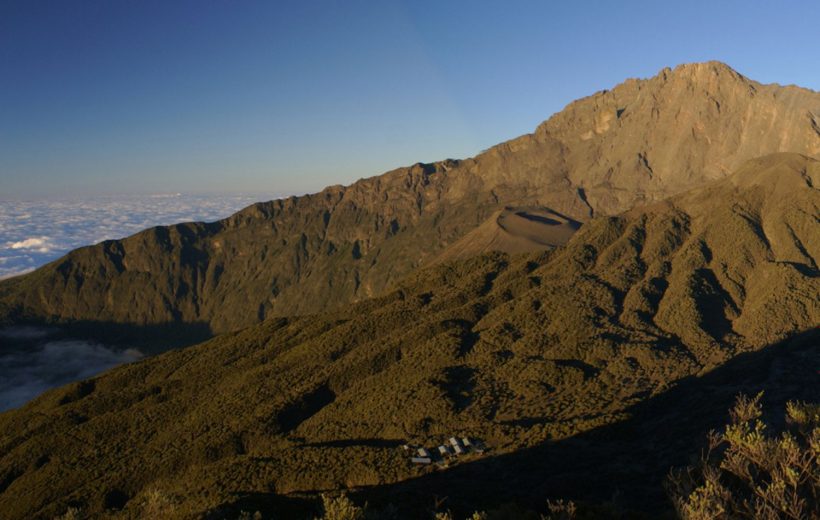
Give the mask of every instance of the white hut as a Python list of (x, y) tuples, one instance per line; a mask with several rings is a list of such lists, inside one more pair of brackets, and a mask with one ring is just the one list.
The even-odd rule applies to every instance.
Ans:
[(465, 451), (462, 446), (459, 440), (455, 437), (450, 437), (449, 441), (452, 446), (452, 450), (456, 455), (460, 455), (464, 453)]

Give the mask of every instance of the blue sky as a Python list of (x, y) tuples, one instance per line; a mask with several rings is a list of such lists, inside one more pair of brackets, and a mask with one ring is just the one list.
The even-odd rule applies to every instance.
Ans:
[(527, 132), (572, 100), (612, 86), (628, 77), (649, 77), (665, 66), (712, 59), (724, 61), (752, 79), (820, 88), (820, 1), (611, 2), (607, 1), (440, 2), (384, 0), (378, 2), (242, 1), (7, 1), (0, 2), (0, 199), (68, 194), (183, 192), (306, 192), (376, 174), (412, 162), (473, 155), (486, 147)]

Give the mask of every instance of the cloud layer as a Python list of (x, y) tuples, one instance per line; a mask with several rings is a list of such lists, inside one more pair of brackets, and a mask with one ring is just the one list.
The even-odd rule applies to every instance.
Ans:
[(51, 249), (47, 245), (48, 237), (40, 237), (38, 238), (29, 238), (22, 241), (11, 243), (9, 247), (12, 249), (21, 249), (34, 250), (40, 252), (47, 252)]
[(143, 357), (139, 351), (133, 349), (117, 350), (89, 341), (49, 339), (53, 332), (48, 329), (25, 327), (16, 327), (0, 330), (0, 412), (21, 406), (46, 390), (78, 380), (90, 377), (102, 371), (123, 363), (134, 361)]
[(257, 201), (277, 198), (274, 194), (222, 195), (188, 195), (176, 193), (139, 196), (99, 197), (86, 199), (64, 200), (0, 201), (0, 279), (28, 272), (63, 255), (73, 249), (111, 239), (121, 238), (153, 226), (190, 221), (213, 221), (225, 217)]

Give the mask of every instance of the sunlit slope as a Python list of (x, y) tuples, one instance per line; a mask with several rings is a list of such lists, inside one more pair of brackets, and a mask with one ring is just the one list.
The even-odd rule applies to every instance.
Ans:
[(501, 252), (513, 254), (550, 250), (566, 243), (580, 227), (581, 223), (547, 208), (521, 208), (507, 207), (495, 213), (483, 223), (453, 244), (444, 249), (434, 261), (436, 263), (468, 258), (481, 254), (493, 252)]
[[(159, 489), (174, 498), (179, 514), (202, 513), (249, 494), (286, 496), (359, 486), (424, 485), (424, 471), (412, 466), (397, 445), (402, 442), (436, 443), (455, 433), (483, 438), (497, 461), (486, 473), (442, 473), (427, 495), (446, 487), (454, 498), (461, 492), (485, 497), (515, 495), (543, 502), (542, 482), (577, 483), (571, 493), (592, 492), (577, 482), (595, 482), (595, 491), (608, 497), (626, 483), (601, 479), (601, 464), (615, 464), (624, 453), (605, 453), (595, 466), (562, 467), (543, 447), (629, 418), (631, 407), (667, 394), (681, 384), (792, 335), (815, 329), (820, 322), (819, 162), (798, 154), (776, 154), (751, 161), (727, 178), (654, 205), (617, 216), (591, 219), (562, 247), (550, 252), (513, 256), (494, 254), (434, 266), (413, 275), (388, 294), (335, 313), (269, 320), (243, 331), (116, 369), (97, 378), (47, 393), (22, 409), (0, 415), (0, 508), (9, 518), (52, 517), (74, 503), (93, 513), (109, 507), (123, 508), (125, 516), (140, 516), (149, 489)], [(646, 460), (664, 467), (675, 444), (667, 436), (645, 440)], [(641, 496), (662, 497), (659, 476), (647, 469), (625, 467), (623, 471), (643, 477)], [(670, 411), (695, 421), (711, 403), (697, 400)], [(807, 358), (790, 373), (771, 372), (809, 388), (796, 376), (815, 361)], [(628, 506), (639, 509), (647, 505), (631, 484)], [(746, 371), (741, 378), (769, 377)], [(589, 447), (581, 455), (604, 449)]]
[(820, 93), (805, 89), (758, 84), (716, 61), (667, 69), (646, 80), (629, 80), (609, 90), (575, 101), (529, 134), (493, 147), (475, 157), (402, 168), (346, 186), (332, 186), (316, 194), (257, 204), (215, 224), (189, 224), (151, 229), (131, 237), (77, 250), (32, 274), (0, 284), (0, 319), (7, 321), (75, 321), (145, 325), (169, 323), (199, 324), (217, 331), (234, 330), (272, 316), (314, 312), (381, 294), (417, 267), (429, 264), (443, 251), (506, 207), (546, 208), (579, 222), (593, 215), (611, 215), (694, 188), (723, 177), (750, 158), (774, 152), (797, 152), (816, 158), (820, 152)]

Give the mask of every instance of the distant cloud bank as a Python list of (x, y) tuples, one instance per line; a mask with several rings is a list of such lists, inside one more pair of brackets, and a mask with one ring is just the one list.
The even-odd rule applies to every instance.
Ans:
[(73, 249), (111, 239), (122, 238), (150, 227), (192, 221), (214, 221), (225, 217), (255, 202), (277, 198), (272, 194), (191, 195), (172, 193), (138, 196), (102, 197), (68, 200), (0, 201), (0, 280), (28, 272), (63, 255)]

